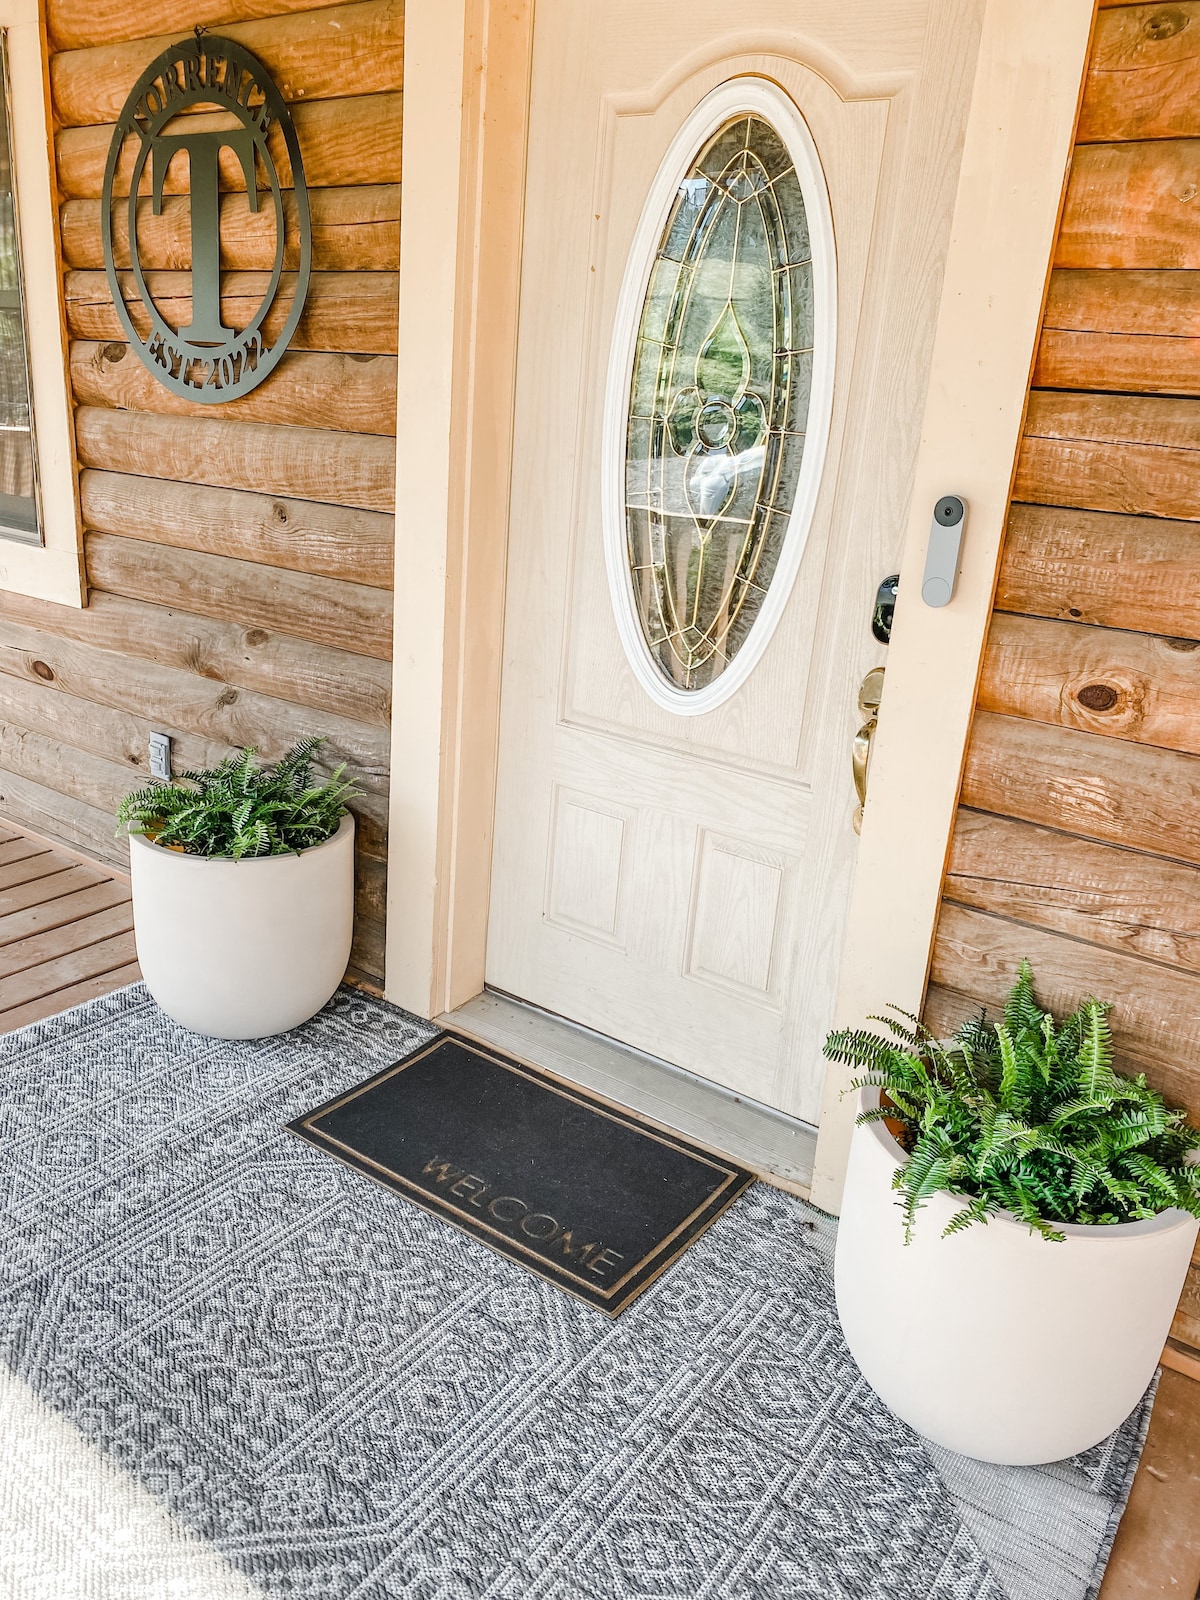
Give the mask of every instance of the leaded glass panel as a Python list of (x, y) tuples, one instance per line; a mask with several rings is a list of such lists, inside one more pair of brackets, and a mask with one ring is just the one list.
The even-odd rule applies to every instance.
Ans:
[(679, 186), (653, 264), (638, 327), (625, 440), (625, 534), (636, 612), (649, 650), (664, 678), (679, 691), (702, 690), (727, 668), (750, 633), (774, 575), (795, 497), (805, 446), (812, 378), (814, 299), (809, 231), (800, 183), (785, 143), (764, 117), (742, 113), (711, 135)]
[(4, 100), (0, 122), (0, 536), (38, 543), (40, 535), (36, 490), (28, 356), (12, 172), (12, 153), (7, 51), (4, 34), (0, 30), (0, 88)]

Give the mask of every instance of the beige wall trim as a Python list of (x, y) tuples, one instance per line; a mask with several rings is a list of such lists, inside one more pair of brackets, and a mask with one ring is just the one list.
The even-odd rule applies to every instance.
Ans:
[[(857, 1025), (889, 1003), (917, 1013), (922, 1005), (944, 870), (990, 613), (1019, 435), (1072, 141), (1092, 22), (1093, 0), (988, 0), (966, 136), (919, 453), (901, 566), (901, 581), (850, 911), (837, 1010), (840, 1025)], [(923, 606), (919, 588), (933, 504), (944, 493), (962, 494), (970, 507), (961, 572), (955, 599), (940, 611)], [(844, 1071), (832, 1068), (827, 1077), (812, 1193), (816, 1205), (837, 1212), (853, 1120)]]
[(56, 223), (57, 216), (47, 61), (37, 0), (0, 0), (0, 28), (7, 30), (12, 103), (14, 180), (32, 380), (38, 476), (45, 543), (39, 547), (0, 537), (0, 588), (78, 607), (85, 601), (81, 532), (78, 518), (74, 440), (67, 386), (67, 350)]
[(400, 268), (395, 623), (386, 980), (387, 998), (426, 1017), (449, 1011), (483, 989), (497, 742), (526, 125), (533, 0), (407, 0), (405, 23), (404, 165)]

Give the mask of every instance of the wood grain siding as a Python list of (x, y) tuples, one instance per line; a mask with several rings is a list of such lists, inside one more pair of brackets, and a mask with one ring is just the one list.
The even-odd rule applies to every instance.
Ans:
[[(1146, 1074), (1200, 1123), (1200, 210), (1200, 0), (1174, 0), (1170, 6), (1103, 4), (1099, 10), (1028, 409), (930, 974), (925, 1018), (940, 1030), (1001, 999), (1022, 956), (1032, 960), (1042, 1000), (1064, 1010), (1092, 992), (1110, 998), (1121, 1065)], [(1200, 1269), (1194, 1268), (1175, 1327), (1179, 1339), (1200, 1341)]]
[[(329, 762), (344, 760), (359, 790), (356, 967), (375, 979), (383, 975), (394, 511), (403, 14), (402, 0), (365, 0), (326, 6), (275, 0), (149, 0), (47, 0), (59, 208), (89, 603), (82, 612), (0, 592), (0, 813), (117, 865), (125, 852), (113, 834), (112, 807), (147, 771), (147, 736), (153, 727), (171, 732), (178, 766), (206, 764), (249, 742), (273, 759), (305, 731), (329, 735)], [(100, 183), (113, 124), (137, 75), (163, 47), (199, 26), (231, 35), (262, 58), (292, 107), (311, 193), (314, 267), (307, 304), (289, 352), (259, 389), (225, 407), (192, 404), (158, 385), (130, 348), (112, 305), (101, 253)], [(274, 223), (268, 212), (250, 213), (243, 175), (227, 162), (222, 176), (222, 311), (233, 326), (249, 321), (274, 265)], [(190, 216), (181, 173), (173, 167), (160, 216), (143, 200), (139, 216), (141, 259), (151, 291), (172, 325), (190, 320)], [(285, 213), (284, 279), (272, 326), (286, 315), (298, 253), (292, 176), (278, 146)], [(129, 267), (126, 216), (115, 208), (117, 264)], [(127, 274), (123, 286), (136, 319), (142, 316)]]

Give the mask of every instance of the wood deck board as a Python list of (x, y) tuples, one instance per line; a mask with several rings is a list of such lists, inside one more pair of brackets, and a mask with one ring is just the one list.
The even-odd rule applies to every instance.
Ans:
[(1161, 1597), (1190, 1600), (1200, 1584), (1200, 1382), (1176, 1370), (1163, 1370), (1144, 1452), (1097, 1600), (1157, 1600)]
[(82, 863), (73, 855), (30, 836), (12, 822), (0, 821), (0, 1033), (12, 1031), (135, 981), (140, 977), (132, 933), (132, 912), (128, 880)]

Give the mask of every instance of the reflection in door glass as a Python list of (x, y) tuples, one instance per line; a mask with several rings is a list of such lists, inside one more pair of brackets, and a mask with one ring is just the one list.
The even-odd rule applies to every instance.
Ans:
[(0, 90), (4, 94), (0, 113), (0, 537), (16, 538), (24, 542), (40, 542), (40, 532), (36, 493), (28, 359), (12, 172), (12, 151), (7, 52), (5, 34), (0, 29)]
[(668, 682), (683, 691), (701, 690), (724, 671), (748, 637), (774, 574), (792, 510), (804, 449), (812, 376), (814, 301), (809, 233), (800, 183), (785, 143), (762, 117), (743, 114), (712, 135), (680, 185), (655, 257), (636, 339), (625, 453), (625, 511), (628, 554), (637, 614), (653, 659)]

